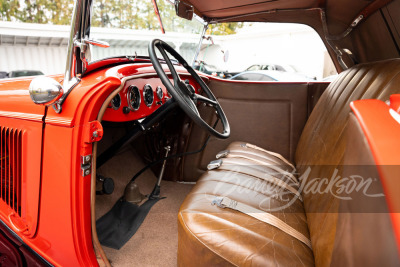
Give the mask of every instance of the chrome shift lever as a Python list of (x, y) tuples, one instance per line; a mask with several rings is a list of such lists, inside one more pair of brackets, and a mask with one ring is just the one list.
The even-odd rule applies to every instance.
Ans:
[[(160, 187), (162, 179), (164, 174), (166, 163), (166, 159), (164, 159), (160, 172), (157, 182), (152, 192), (149, 197), (149, 199), (153, 199), (161, 197), (160, 196)], [(170, 145), (165, 147), (166, 152), (165, 154), (165, 158), (167, 158), (169, 153), (171, 149)]]
[[(166, 158), (163, 162), (162, 168), (161, 168), (157, 183), (158, 186), (160, 186), (162, 178), (164, 174), (166, 163)], [(167, 157), (171, 149), (170, 145), (165, 147), (166, 152), (165, 154), (165, 158)]]

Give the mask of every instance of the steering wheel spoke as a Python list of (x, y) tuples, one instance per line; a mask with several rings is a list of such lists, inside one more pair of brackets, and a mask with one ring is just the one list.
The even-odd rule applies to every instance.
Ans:
[(215, 101), (210, 99), (199, 94), (195, 94), (194, 96), (197, 101), (198, 102), (202, 102), (210, 105), (214, 107), (215, 107), (219, 104)]

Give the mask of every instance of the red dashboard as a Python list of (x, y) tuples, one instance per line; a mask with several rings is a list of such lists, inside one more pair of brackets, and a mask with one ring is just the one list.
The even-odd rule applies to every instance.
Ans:
[[(167, 91), (166, 87), (164, 86), (159, 78), (154, 76), (142, 77), (128, 79), (122, 84), (123, 88), (112, 100), (104, 114), (103, 121), (121, 122), (130, 121), (141, 119), (146, 117), (155, 111), (171, 97)], [(194, 87), (197, 93), (199, 86), (191, 79), (189, 79), (189, 83)], [(180, 75), (183, 80), (186, 75)]]

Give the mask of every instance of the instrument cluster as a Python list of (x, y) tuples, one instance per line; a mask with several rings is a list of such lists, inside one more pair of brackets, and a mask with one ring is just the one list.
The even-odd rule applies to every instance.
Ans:
[(146, 117), (157, 109), (171, 97), (167, 90), (159, 78), (134, 78), (126, 82), (123, 89), (113, 98), (104, 115), (103, 120), (107, 121), (120, 122), (136, 120)]

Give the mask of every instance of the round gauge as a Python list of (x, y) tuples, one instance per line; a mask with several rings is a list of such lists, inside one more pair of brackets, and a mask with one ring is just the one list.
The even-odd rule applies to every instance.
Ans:
[(143, 95), (145, 103), (149, 108), (153, 103), (154, 99), (154, 93), (152, 87), (148, 84), (147, 83), (144, 87), (143, 91)]
[(111, 101), (111, 105), (114, 110), (118, 110), (120, 108), (121, 104), (121, 98), (119, 94), (117, 94)]
[(159, 100), (162, 100), (163, 96), (163, 91), (161, 87), (159, 85), (156, 90), (156, 93)]
[(141, 101), (140, 91), (139, 91), (138, 87), (134, 86), (129, 86), (128, 88), (127, 97), (128, 105), (131, 110), (135, 111), (139, 109)]

